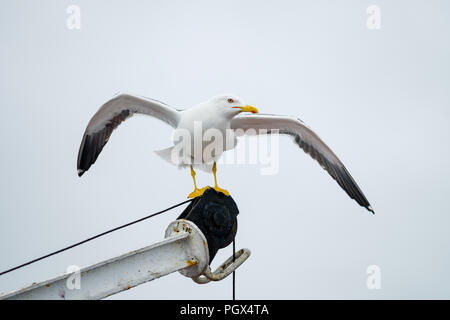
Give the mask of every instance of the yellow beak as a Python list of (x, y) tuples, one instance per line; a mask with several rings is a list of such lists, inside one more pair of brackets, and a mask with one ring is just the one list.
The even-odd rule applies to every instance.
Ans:
[(242, 112), (245, 112), (258, 113), (258, 109), (255, 107), (248, 105), (241, 107), (234, 107), (232, 108), (237, 108), (241, 109)]

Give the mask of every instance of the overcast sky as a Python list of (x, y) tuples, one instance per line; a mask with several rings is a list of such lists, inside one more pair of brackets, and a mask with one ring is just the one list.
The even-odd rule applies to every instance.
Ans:
[[(160, 159), (152, 151), (170, 146), (170, 127), (146, 116), (127, 120), (113, 135), (93, 167), (80, 179), (76, 173), (76, 159), (84, 128), (97, 109), (117, 92), (125, 91), (158, 99), (178, 108), (186, 108), (221, 93), (233, 93), (266, 113), (296, 115), (312, 127), (342, 160), (376, 210), (375, 216), (356, 204), (319, 165), (285, 137), (280, 138), (279, 172), (275, 175), (261, 175), (259, 165), (224, 165), (217, 168), (220, 185), (230, 191), (240, 210), (237, 248), (248, 247), (253, 253), (236, 274), (238, 299), (332, 299), (450, 298), (450, 220), (449, 119), (450, 95), (450, 3), (446, 1), (108, 1), (31, 1), (3, 0), (0, 4), (0, 101), (1, 105), (0, 136), (2, 178), (0, 182), (0, 267), (1, 271), (77, 241), (183, 201), (193, 189), (189, 170), (178, 170)], [(0, 293), (63, 274), (69, 265), (86, 266), (162, 240), (166, 226), (180, 214), (181, 208), (0, 277)], [(110, 297), (124, 299), (231, 299), (231, 278), (202, 286), (176, 273)], [(81, 9), (81, 29), (67, 29), (67, 9), (73, 3)], [(367, 268), (375, 264), (381, 269), (381, 289), (367, 289)], [(375, 4), (380, 10), (380, 29), (368, 29), (366, 9)], [(217, 266), (231, 254), (231, 247), (219, 252), (212, 265)], [(213, 184), (213, 175), (198, 173), (199, 185)]]

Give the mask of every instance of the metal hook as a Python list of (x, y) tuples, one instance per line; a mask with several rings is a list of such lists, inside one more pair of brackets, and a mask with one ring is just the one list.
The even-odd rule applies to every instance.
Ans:
[(219, 281), (225, 278), (237, 269), (241, 264), (247, 260), (251, 253), (249, 249), (243, 248), (238, 251), (235, 256), (235, 260), (233, 263), (233, 255), (229, 258), (220, 266), (213, 272), (208, 264), (205, 270), (200, 276), (192, 277), (193, 281), (199, 284), (205, 284), (211, 281)]

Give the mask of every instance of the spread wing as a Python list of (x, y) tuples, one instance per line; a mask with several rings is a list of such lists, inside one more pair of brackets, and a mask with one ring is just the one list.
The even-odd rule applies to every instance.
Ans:
[(165, 122), (173, 127), (177, 126), (179, 119), (179, 112), (175, 109), (159, 101), (147, 98), (126, 94), (120, 94), (111, 99), (102, 106), (91, 119), (84, 133), (78, 155), (77, 167), (80, 178), (90, 167), (94, 163), (113, 132), (123, 121), (137, 113), (149, 115), (161, 120)]
[(320, 164), (352, 199), (358, 202), (357, 203), (373, 213), (374, 212), (368, 201), (344, 165), (328, 146), (321, 140), (317, 134), (304, 124), (301, 120), (294, 117), (274, 115), (257, 114), (257, 115), (242, 116), (236, 117), (232, 120), (231, 126), (232, 130), (241, 129), (245, 131), (249, 129), (254, 129), (258, 134), (260, 129), (265, 130), (269, 133), (273, 130), (277, 130), (281, 134), (286, 134), (291, 135), (294, 139), (295, 143)]

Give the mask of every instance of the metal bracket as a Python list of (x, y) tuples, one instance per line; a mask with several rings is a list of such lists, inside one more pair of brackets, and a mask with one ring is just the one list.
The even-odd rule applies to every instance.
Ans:
[(188, 268), (183, 269), (178, 271), (184, 276), (192, 278), (194, 282), (201, 284), (205, 284), (211, 281), (220, 281), (228, 276), (247, 260), (251, 253), (249, 249), (244, 248), (239, 250), (233, 260), (233, 256), (229, 257), (224, 263), (213, 272), (208, 264), (209, 260), (209, 254), (208, 243), (202, 231), (191, 221), (183, 219), (179, 219), (171, 223), (166, 230), (165, 237), (172, 237), (184, 232), (188, 232), (191, 240), (189, 244), (191, 252), (195, 257), (197, 263)]

